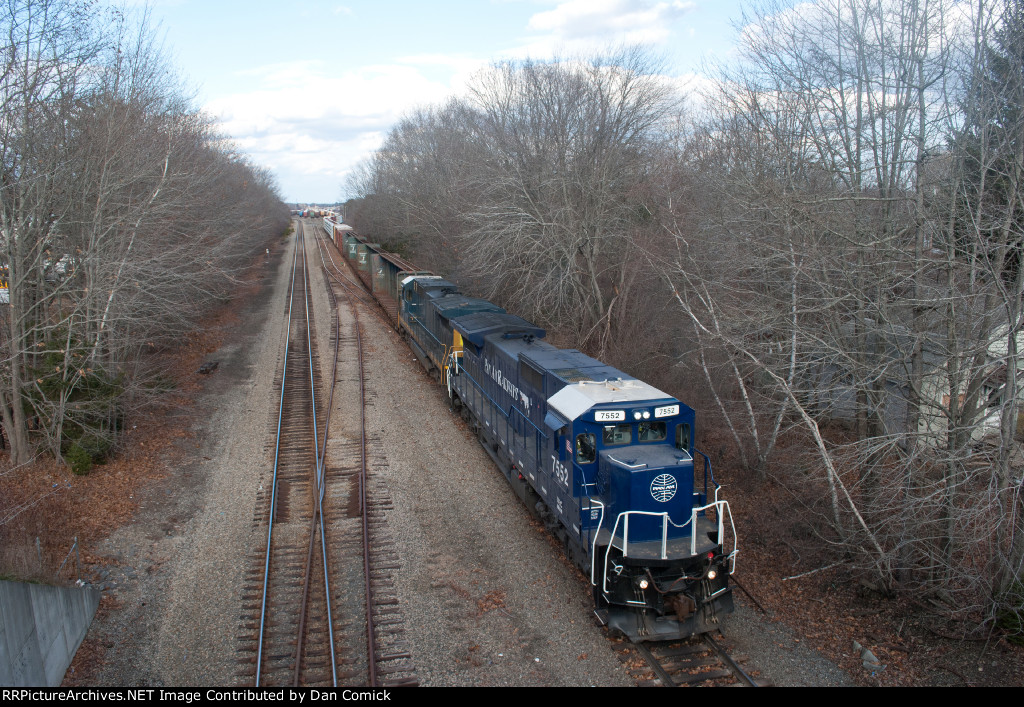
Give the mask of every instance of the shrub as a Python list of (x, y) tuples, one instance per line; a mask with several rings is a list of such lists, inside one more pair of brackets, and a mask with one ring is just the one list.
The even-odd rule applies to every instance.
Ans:
[(85, 475), (89, 473), (93, 464), (92, 456), (76, 441), (64, 455), (65, 460), (75, 475)]

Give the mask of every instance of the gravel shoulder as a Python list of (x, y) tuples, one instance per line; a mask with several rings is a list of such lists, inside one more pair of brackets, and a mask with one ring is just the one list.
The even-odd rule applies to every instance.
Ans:
[(768, 677), (775, 687), (848, 687), (858, 685), (848, 674), (833, 662), (805, 643), (796, 631), (782, 623), (769, 620), (734, 588), (736, 611), (725, 619), (723, 630), (736, 655), (747, 655), (751, 661), (744, 669), (756, 669), (762, 677)]

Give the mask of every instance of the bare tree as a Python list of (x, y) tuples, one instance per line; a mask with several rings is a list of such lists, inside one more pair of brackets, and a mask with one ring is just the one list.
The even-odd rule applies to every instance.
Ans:
[(639, 49), (627, 49), (590, 59), (508, 62), (489, 68), (476, 77), (467, 100), (453, 100), (441, 108), (418, 110), (396, 126), (359, 181), (362, 199), (356, 227), (376, 225), (375, 239), (388, 232), (410, 242), (425, 256), (445, 253), (468, 285), (537, 321), (562, 328), (576, 342), (601, 354), (608, 350), (615, 325), (632, 321), (640, 247), (654, 235), (648, 184), (661, 142), (667, 139), (680, 106), (678, 90), (661, 74), (661, 64)]
[(382, 148), (355, 173), (350, 181), (350, 189), (362, 197), (350, 210), (349, 221), (361, 232), (365, 232), (394, 250), (409, 250), (423, 267), (443, 270), (457, 252), (457, 238), (469, 228), (465, 215), (478, 200), (479, 192), (470, 176), (487, 154), (474, 139), (473, 125), (479, 118), (463, 101), (452, 99), (442, 106), (417, 109), (402, 119), (391, 131)]
[(31, 370), (38, 362), (38, 345), (44, 341), (44, 304), (41, 300), (41, 282), (53, 229), (68, 207), (63, 197), (75, 179), (68, 162), (66, 131), (75, 110), (75, 93), (86, 80), (89, 63), (99, 55), (101, 43), (94, 38), (94, 20), (85, 4), (49, 0), (23, 0), (4, 4), (0, 11), (3, 45), (0, 50), (3, 73), (0, 79), (0, 169), (0, 239), (9, 282), (3, 379), (0, 406), (14, 464), (26, 463), (31, 454), (27, 433), (28, 423), (24, 400), (27, 389), (32, 386)]
[[(1000, 607), (1018, 607), (1022, 561), (1020, 476), (1024, 461), (1017, 430), (1024, 270), (1022, 201), (1020, 1), (964, 3), (947, 0), (823, 0), (804, 4), (763, 3), (744, 21), (740, 62), (719, 72), (692, 128), (679, 121), (678, 95), (645, 53), (628, 51), (593, 61), (509, 62), (479, 75), (467, 101), (413, 115), (394, 131), (363, 180), (365, 192), (396, 208), (393, 230), (453, 248), (484, 293), (604, 354), (619, 331), (658, 331), (681, 348), (676, 357), (719, 410), (747, 469), (787, 481), (786, 469), (773, 468), (773, 453), (785, 430), (801, 435), (816, 459), (799, 478), (801, 498), (821, 511), (819, 530), (883, 589), (930, 590), (991, 615)], [(685, 325), (660, 324), (669, 318), (638, 306), (646, 266), (658, 272)]]
[(102, 455), (115, 440), (127, 407), (144, 398), (146, 376), (139, 356), (145, 348), (171, 341), (192, 326), (204, 308), (224, 294), (235, 269), (284, 223), (272, 178), (235, 155), (209, 119), (192, 109), (153, 40), (145, 21), (111, 10), (101, 27), (91, 4), (57, 0), (13, 0), (3, 6), (0, 24), (8, 37), (0, 93), (5, 115), (1, 122), (0, 229), (3, 265), (9, 270), (9, 306), (5, 307), (4, 365), (0, 370), (0, 406), (14, 464), (28, 460), (35, 441), (43, 442), (58, 459), (72, 449), (80, 460)]
[[(950, 563), (962, 543), (964, 498), (973, 500), (967, 507), (987, 510), (992, 536), (979, 538), (976, 545), (987, 548), (986, 569), (993, 582), (987, 589), (998, 608), (1024, 613), (1024, 591), (1020, 590), (1024, 559), (1024, 525), (1021, 521), (1021, 466), (1017, 424), (1021, 397), (1020, 337), (1024, 294), (1024, 205), (1021, 194), (1024, 166), (1024, 6), (1017, 0), (977, 5), (972, 30), (976, 41), (965, 49), (963, 120), (954, 132), (948, 164), (949, 180), (937, 199), (947, 200), (950, 217), (939, 232), (944, 247), (948, 282), (970, 298), (984, 350), (962, 357), (950, 366), (949, 389), (965, 391), (950, 402), (949, 448), (959, 450), (973, 431), (958, 416), (980, 415), (995, 421), (994, 448), (947, 460), (949, 487), (943, 511), (943, 563)], [(977, 461), (992, 471), (986, 484), (977, 484)]]
[[(690, 167), (714, 177), (697, 183), (711, 204), (698, 226), (669, 225), (681, 246), (673, 277), (682, 307), (698, 333), (701, 366), (720, 359), (743, 405), (719, 402), (741, 446), (751, 443), (762, 474), (783, 419), (790, 413), (806, 427), (821, 455), (830, 521), (839, 543), (860, 550), (883, 587), (909, 581), (912, 569), (928, 567), (938, 500), (932, 466), (936, 445), (922, 440), (935, 426), (921, 412), (950, 404), (934, 400), (947, 361), (984, 352), (990, 326), (960, 341), (954, 352), (949, 332), (964, 333), (965, 300), (949, 288), (935, 253), (935, 229), (943, 219), (931, 197), (941, 170), (933, 156), (942, 153), (956, 117), (957, 75), (954, 62), (964, 26), (952, 3), (878, 0), (828, 0), (799, 10), (771, 3), (746, 20), (743, 64), (720, 75), (718, 93), (708, 98), (711, 118)], [(850, 420), (855, 442), (841, 445), (820, 435), (819, 422)], [(925, 583), (935, 575), (927, 571), (913, 575)]]
[(489, 148), (488, 158), (477, 167), (481, 198), (468, 215), (471, 226), (464, 239), (467, 262), (493, 294), (527, 316), (572, 330), (575, 341), (589, 343), (599, 355), (607, 349), (616, 306), (625, 301), (634, 281), (637, 241), (653, 222), (643, 200), (649, 165), (666, 129), (679, 110), (679, 93), (660, 74), (660, 65), (641, 50), (626, 50), (587, 61), (518, 62), (499, 65), (479, 76), (472, 88), (472, 102), (481, 117), (476, 127), (479, 142)]

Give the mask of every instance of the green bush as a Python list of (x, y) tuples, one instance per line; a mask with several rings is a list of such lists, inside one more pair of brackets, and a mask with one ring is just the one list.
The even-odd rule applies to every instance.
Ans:
[(93, 464), (92, 456), (76, 441), (64, 455), (66, 461), (74, 474), (79, 475), (85, 475), (90, 472)]
[(102, 464), (106, 463), (112, 444), (111, 439), (102, 435), (102, 433), (85, 434), (75, 443), (83, 448), (84, 452), (88, 453), (93, 463)]
[[(88, 362), (90, 348), (73, 337), (69, 339), (64, 331), (58, 330), (45, 345), (37, 367), (32, 371), (35, 382), (24, 402), (26, 418), (36, 418), (53, 434), (60, 429), (59, 450), (75, 474), (88, 474), (93, 464), (105, 462), (115, 439), (123, 427), (124, 417), (121, 399), (125, 389), (124, 381), (120, 375)], [(59, 409), (63, 417), (58, 421), (53, 414)]]

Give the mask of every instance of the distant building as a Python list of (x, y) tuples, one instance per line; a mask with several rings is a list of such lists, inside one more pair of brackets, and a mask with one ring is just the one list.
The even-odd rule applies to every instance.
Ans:
[[(891, 325), (868, 331), (866, 338), (873, 390), (869, 398), (869, 414), (880, 421), (886, 435), (902, 436), (916, 432), (919, 443), (938, 448), (946, 447), (949, 424), (950, 394), (949, 373), (950, 352), (942, 338), (933, 335), (924, 337), (922, 342), (923, 372), (921, 384), (921, 403), (916, 431), (907, 430), (914, 337), (905, 327)], [(799, 384), (808, 408), (820, 417), (854, 423), (857, 413), (857, 387), (853, 378), (850, 352), (857, 350), (852, 325), (846, 323), (841, 330), (844, 353), (826, 352), (804, 357), (809, 361)], [(965, 374), (957, 398), (961, 405), (967, 402), (968, 387), (972, 385), (977, 389), (976, 410), (964, 418), (971, 429), (971, 438), (976, 442), (999, 432), (1002, 405), (1007, 385), (1007, 326), (1003, 325), (990, 335), (983, 362), (979, 367), (973, 352), (960, 353), (960, 362)], [(1017, 395), (1019, 409), (1024, 403), (1024, 335), (1018, 334)]]

